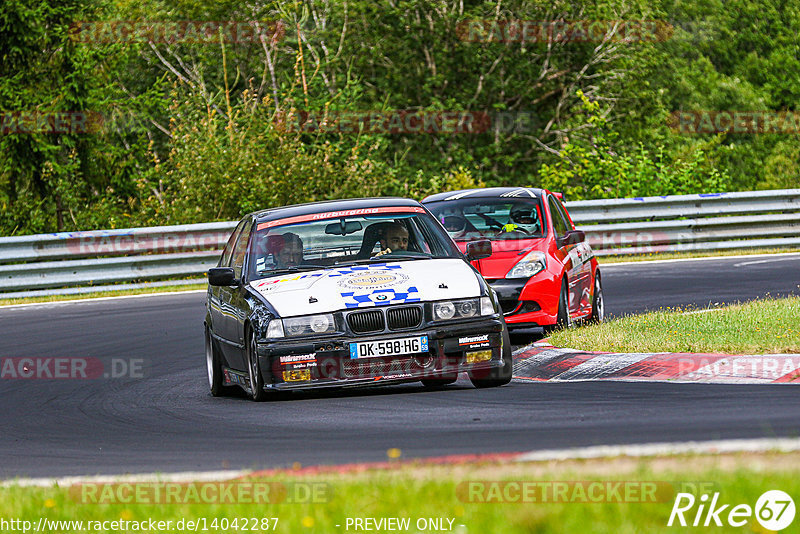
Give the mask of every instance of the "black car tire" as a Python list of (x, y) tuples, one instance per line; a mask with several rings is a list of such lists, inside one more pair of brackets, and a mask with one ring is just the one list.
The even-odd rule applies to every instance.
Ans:
[(562, 281), (562, 286), (559, 301), (558, 312), (557, 316), (556, 329), (568, 329), (573, 327), (573, 322), (569, 313), (568, 302), (569, 297), (568, 294), (568, 282), (565, 277)]
[(234, 389), (232, 386), (225, 386), (220, 357), (214, 346), (212, 338), (208, 326), (205, 326), (205, 348), (209, 387), (211, 395), (217, 397), (228, 395), (232, 393)]
[(511, 381), (513, 370), (513, 363), (510, 337), (507, 329), (504, 328), (502, 342), (502, 359), (504, 363), (503, 367), (490, 369), (488, 373), (479, 371), (475, 373), (469, 373), (469, 377), (472, 384), (477, 388), (488, 388), (501, 386), (507, 384)]
[(596, 272), (594, 287), (594, 292), (592, 300), (592, 311), (589, 320), (592, 323), (603, 323), (605, 315), (604, 310), (604, 303), (600, 272)]
[(257, 353), (255, 334), (251, 329), (246, 329), (246, 338), (245, 353), (248, 365), (248, 383), (250, 390), (249, 395), (252, 400), (258, 402), (264, 401), (267, 397), (267, 393), (264, 389), (264, 384)]

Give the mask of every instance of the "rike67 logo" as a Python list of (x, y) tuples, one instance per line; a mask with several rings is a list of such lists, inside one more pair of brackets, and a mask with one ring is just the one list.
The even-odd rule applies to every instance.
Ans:
[(760, 525), (765, 529), (776, 532), (785, 529), (793, 523), (796, 511), (794, 500), (786, 493), (779, 490), (771, 490), (762, 494), (757, 501), (754, 508), (747, 504), (734, 505), (720, 503), (720, 492), (714, 493), (709, 502), (709, 495), (704, 494), (697, 500), (694, 495), (687, 493), (677, 493), (675, 501), (667, 525), (703, 527), (728, 525), (734, 527), (741, 527), (747, 525), (753, 516)]

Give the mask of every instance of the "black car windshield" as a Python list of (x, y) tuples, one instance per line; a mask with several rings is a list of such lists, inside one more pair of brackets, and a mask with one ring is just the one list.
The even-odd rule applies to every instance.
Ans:
[(379, 208), (323, 213), (259, 222), (251, 244), (249, 280), (294, 272), (386, 261), (411, 261), (435, 258), (459, 258), (463, 257), (444, 231), (424, 209), (417, 207)]
[(477, 238), (502, 239), (538, 238), (543, 236), (542, 209), (539, 199), (532, 198), (464, 197), (465, 198), (426, 203), (426, 207), (436, 216), (454, 240), (461, 241), (473, 240)]

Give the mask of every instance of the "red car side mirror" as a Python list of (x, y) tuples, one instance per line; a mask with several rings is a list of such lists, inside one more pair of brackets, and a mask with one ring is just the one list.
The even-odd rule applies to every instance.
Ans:
[(585, 233), (580, 230), (573, 230), (567, 232), (562, 236), (556, 238), (556, 244), (557, 248), (562, 248), (565, 246), (580, 243), (585, 241)]
[(483, 239), (485, 240), (477, 240), (468, 243), (466, 247), (466, 255), (469, 262), (486, 258), (492, 255), (492, 244), (490, 240)]

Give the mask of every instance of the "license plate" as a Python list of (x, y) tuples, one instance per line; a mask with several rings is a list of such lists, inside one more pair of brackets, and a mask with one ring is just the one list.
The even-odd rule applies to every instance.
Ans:
[(401, 355), (428, 352), (428, 340), (427, 336), (405, 338), (374, 341), (370, 342), (350, 343), (350, 355), (351, 359)]

